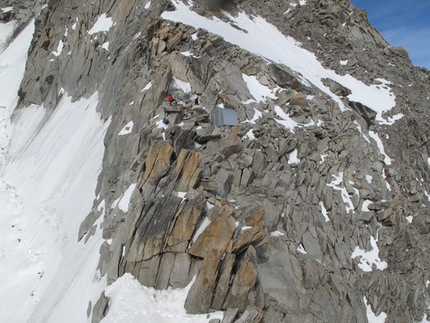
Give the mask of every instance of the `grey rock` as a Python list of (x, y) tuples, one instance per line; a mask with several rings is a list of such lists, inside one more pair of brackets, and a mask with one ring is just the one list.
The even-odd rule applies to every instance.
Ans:
[(210, 124), (205, 124), (200, 128), (196, 129), (196, 141), (201, 144), (214, 139), (221, 137), (221, 133), (219, 129)]
[[(427, 254), (429, 225), (427, 217), (429, 184), (428, 144), (429, 136), (428, 70), (412, 66), (406, 51), (389, 45), (377, 30), (369, 25), (366, 12), (359, 10), (347, 1), (309, 1), (304, 5), (282, 1), (225, 1), (218, 5), (201, 0), (194, 1), (192, 10), (211, 20), (218, 11), (217, 18), (239, 29), (232, 20), (240, 13), (253, 17), (261, 16), (316, 56), (324, 68), (333, 70), (340, 78), (321, 80), (331, 93), (338, 96), (346, 109), (340, 109), (340, 102), (314, 85), (303, 75), (275, 61), (268, 61), (204, 30), (160, 19), (161, 13), (175, 8), (167, 1), (152, 2), (148, 11), (134, 2), (108, 0), (93, 6), (86, 2), (67, 1), (49, 2), (16, 0), (10, 15), (0, 14), (0, 20), (18, 19), (16, 33), (35, 16), (35, 30), (25, 74), (19, 92), (19, 109), (36, 103), (53, 112), (60, 100), (62, 88), (74, 101), (98, 93), (100, 117), (111, 122), (104, 141), (103, 167), (98, 180), (93, 208), (81, 225), (76, 237), (84, 243), (91, 241), (97, 219), (102, 219), (103, 239), (111, 239), (101, 245), (99, 268), (110, 284), (126, 272), (133, 274), (143, 285), (161, 288), (183, 288), (197, 275), (187, 300), (187, 309), (194, 313), (206, 312), (214, 308), (239, 308), (231, 317), (240, 316), (239, 322), (318, 322), (366, 322), (365, 296), (375, 313), (385, 312), (393, 323), (421, 321), (428, 306), (426, 282), (430, 260)], [(371, 108), (348, 98), (352, 90), (340, 81), (342, 75), (350, 75), (368, 86), (390, 89), (397, 106), (381, 115), (385, 118), (405, 115), (391, 124), (380, 124)], [(355, 246), (371, 251), (370, 238), (378, 236), (379, 258), (388, 263), (388, 270), (363, 273), (351, 256)], [(213, 128), (209, 123), (209, 112), (219, 104), (236, 111), (240, 126)], [(244, 81), (243, 74), (254, 76), (263, 85), (275, 90), (276, 98), (247, 103), (255, 95)], [(89, 35), (88, 31), (102, 12), (111, 15), (116, 24), (110, 31)], [(127, 212), (109, 206), (134, 182), (136, 186)], [(295, 121), (303, 124), (291, 130), (279, 125), (275, 105), (279, 107)], [(338, 186), (345, 190), (354, 207), (348, 214), (340, 191), (330, 187), (341, 171), (344, 179)], [(94, 322), (99, 322), (106, 313), (107, 300), (102, 298), (92, 309)], [(207, 217), (212, 222), (194, 243), (190, 244), (200, 222)], [(389, 165), (369, 131), (377, 134), (393, 162)], [(155, 126), (166, 110), (173, 121), (166, 128)], [(128, 121), (134, 121), (133, 131), (125, 137), (117, 135)], [(178, 99), (178, 105), (171, 109), (165, 98), (170, 89)], [(192, 92), (173, 87), (173, 77), (189, 84)], [(300, 163), (289, 164), (289, 154), (296, 149)], [(244, 122), (254, 117), (255, 111), (263, 113), (255, 124)], [(63, 52), (57, 57), (52, 55), (62, 40)], [(194, 107), (194, 94), (200, 95), (200, 104)], [(331, 221), (324, 222), (322, 204)], [(360, 211), (368, 200), (370, 212)], [(101, 202), (105, 200), (106, 210), (97, 210)], [(255, 139), (243, 137), (251, 129)], [(308, 254), (296, 251), (301, 243)], [(249, 225), (248, 232), (235, 228)], [(382, 84), (381, 78), (389, 80), (390, 84)], [(101, 46), (109, 41), (108, 51)], [(219, 6), (233, 16), (226, 16)]]
[[(227, 253), (224, 258), (221, 267), (219, 277), (215, 291), (214, 298), (213, 298), (211, 307), (215, 309), (221, 310), (226, 296), (228, 291), (231, 278), (231, 274), (236, 256), (233, 254)], [(233, 316), (232, 320), (237, 314), (238, 309), (234, 310), (234, 315), (232, 315), (231, 311), (227, 310), (228, 314), (224, 315), (224, 320), (227, 320), (225, 316)]]
[[(185, 288), (190, 282), (195, 273), (193, 263), (190, 255), (186, 253), (177, 253), (175, 259), (175, 263), (172, 265), (169, 280), (169, 285), (173, 288)], [(165, 269), (167, 273), (170, 269)]]
[(185, 303), (185, 308), (188, 313), (194, 314), (208, 312), (210, 308), (212, 300), (212, 295), (215, 287), (218, 270), (218, 265), (223, 251), (221, 251), (214, 249), (209, 251), (203, 261), (203, 263), (194, 283), (188, 293)]
[(259, 309), (249, 306), (248, 306), (240, 317), (240, 318), (235, 321), (235, 323), (256, 323), (260, 322), (263, 316), (261, 311)]
[(236, 134), (232, 133), (223, 138), (212, 140), (208, 142), (206, 148), (209, 155), (213, 154), (218, 153), (224, 156), (224, 158), (227, 158), (233, 154), (242, 151), (242, 140)]
[(238, 314), (238, 309), (228, 309), (224, 312), (224, 316), (223, 319), (221, 323), (233, 323), (236, 318)]
[(247, 299), (249, 290), (254, 287), (257, 277), (257, 257), (255, 249), (251, 246), (249, 246), (242, 257), (240, 259), (231, 285), (223, 304), (223, 308), (238, 308), (242, 313), (245, 309), (246, 299)]
[(109, 298), (106, 297), (104, 292), (102, 292), (99, 298), (94, 306), (92, 316), (92, 323), (98, 323), (102, 321), (102, 320), (107, 314), (109, 310)]
[(264, 226), (268, 228), (272, 228), (276, 226), (279, 220), (280, 212), (276, 206), (270, 201), (268, 199), (264, 199), (263, 204), (264, 212), (265, 210)]

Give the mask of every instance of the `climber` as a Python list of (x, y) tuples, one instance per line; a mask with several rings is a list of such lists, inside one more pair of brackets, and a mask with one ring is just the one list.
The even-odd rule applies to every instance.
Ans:
[(199, 96), (196, 96), (195, 100), (194, 104), (195, 102), (195, 105), (199, 105)]
[(168, 100), (171, 106), (172, 106), (172, 104), (174, 101), (177, 105), (177, 100), (170, 94), (168, 94)]
[(165, 116), (162, 121), (164, 125), (165, 123), (167, 126), (170, 122), (170, 121), (167, 116)]

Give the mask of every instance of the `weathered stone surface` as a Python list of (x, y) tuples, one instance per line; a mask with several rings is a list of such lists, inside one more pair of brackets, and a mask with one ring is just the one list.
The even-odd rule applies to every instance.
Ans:
[(358, 114), (364, 118), (369, 125), (373, 122), (372, 121), (376, 118), (376, 112), (370, 109), (366, 106), (358, 102), (349, 101), (349, 106), (355, 110)]
[(240, 254), (241, 251), (247, 246), (255, 242), (260, 241), (263, 239), (264, 235), (262, 228), (257, 226), (257, 227), (248, 228), (240, 231), (239, 235), (236, 238), (233, 244), (232, 248), (232, 252), (235, 253)]
[(270, 228), (272, 228), (277, 225), (277, 224), (279, 220), (280, 212), (276, 206), (270, 201), (268, 199), (264, 199), (263, 203), (264, 213), (265, 213), (264, 220), (264, 226)]
[(296, 77), (290, 74), (290, 73), (283, 69), (279, 66), (275, 64), (270, 64), (269, 67), (270, 72), (271, 70), (271, 75), (273, 78), (276, 84), (283, 88), (287, 88), (291, 86), (292, 83), (295, 78)]
[(160, 289), (166, 289), (169, 287), (170, 275), (171, 268), (173, 268), (175, 261), (176, 256), (172, 253), (164, 253), (161, 258), (160, 263), (158, 269), (158, 273), (157, 278), (155, 284), (155, 288)]
[[(35, 16), (35, 30), (25, 74), (19, 92), (19, 108), (37, 103), (54, 112), (63, 92), (75, 101), (98, 93), (100, 118), (111, 122), (104, 141), (105, 151), (93, 209), (82, 224), (78, 236), (82, 243), (90, 243), (100, 228), (106, 241), (101, 245), (99, 268), (110, 284), (125, 272), (131, 273), (144, 285), (161, 288), (186, 286), (200, 268), (190, 306), (194, 312), (210, 310), (227, 300), (240, 310), (241, 319), (252, 321), (263, 315), (262, 322), (367, 322), (364, 295), (375, 313), (387, 312), (387, 321), (409, 323), (422, 321), (428, 308), (428, 223), (429, 162), (428, 70), (412, 67), (406, 51), (390, 46), (377, 31), (368, 24), (367, 15), (346, 1), (307, 1), (306, 6), (285, 1), (225, 1), (220, 5), (195, 0), (191, 9), (210, 19), (216, 14), (221, 23), (228, 22), (227, 28), (243, 28), (235, 19), (239, 13), (254, 17), (260, 16), (315, 55), (325, 70), (332, 70), (336, 81), (320, 75), (327, 89), (312, 81), (301, 67), (290, 67), (263, 56), (259, 57), (202, 29), (161, 19), (160, 13), (175, 10), (168, 0), (153, 1), (148, 9), (134, 1), (103, 1), (94, 6), (88, 1), (51, 1), (47, 7), (40, 1), (16, 0), (10, 15), (2, 12), (0, 20), (17, 19), (15, 34)], [(395, 101), (395, 107), (378, 115), (357, 96), (354, 78), (360, 82), (360, 89), (387, 91)], [(357, 246), (367, 251), (373, 250), (370, 239), (377, 239), (380, 260), (387, 262), (389, 268), (365, 273), (350, 256)], [(212, 128), (207, 119), (212, 108), (221, 104), (237, 111), (239, 127)], [(255, 271), (246, 271), (241, 252), (256, 247), (257, 278), (253, 288), (242, 290), (239, 283)], [(111, 29), (93, 34), (87, 32), (104, 12), (116, 23)], [(256, 98), (244, 75), (248, 75), (273, 92), (273, 97)], [(112, 205), (131, 184), (137, 184), (126, 212)], [(204, 219), (212, 221), (193, 245), (189, 246), (198, 222)], [(172, 91), (179, 102), (171, 110), (166, 98), (167, 91)], [(160, 124), (165, 111), (177, 114), (169, 125)], [(106, 302), (99, 311), (94, 305), (95, 322), (105, 316)], [(118, 134), (132, 120), (134, 125), (130, 134)], [(287, 115), (299, 124), (294, 128), (283, 119)], [(249, 305), (258, 308), (256, 316), (245, 310)], [(200, 96), (199, 106), (194, 106), (194, 95)], [(239, 227), (245, 224), (254, 228), (241, 231)], [(226, 287), (235, 296), (225, 296)], [(55, 57), (61, 43), (64, 49)]]
[(255, 249), (251, 246), (249, 246), (242, 257), (240, 258), (237, 269), (234, 275), (234, 278), (225, 300), (223, 306), (224, 309), (231, 308), (239, 308), (240, 312), (245, 310), (246, 299), (247, 299), (249, 290), (255, 285), (257, 278), (257, 255)]
[(108, 304), (109, 306), (109, 298), (106, 297), (104, 292), (102, 292), (102, 293), (94, 306), (92, 313), (92, 322), (95, 323), (99, 323), (106, 315), (109, 309)]
[(260, 208), (253, 212), (248, 216), (245, 218), (246, 224), (246, 225), (254, 227), (261, 224), (264, 218), (264, 209)]
[(130, 251), (126, 257), (127, 261), (131, 261), (136, 262), (142, 260), (147, 260), (156, 255), (162, 252), (164, 245), (164, 240), (169, 223), (173, 220), (182, 199), (175, 197), (166, 197), (163, 203), (155, 205), (149, 208), (148, 212), (144, 214), (144, 218), (137, 230), (130, 246)]
[(178, 176), (176, 187), (176, 191), (185, 192), (195, 187), (196, 183), (200, 180), (201, 170), (199, 166), (202, 156), (201, 152), (194, 152), (183, 150), (181, 150), (178, 159), (176, 166), (175, 171)]
[[(211, 307), (215, 309), (221, 310), (226, 296), (228, 291), (231, 278), (231, 274), (236, 256), (230, 253), (226, 253), (226, 254), (222, 262), (221, 268), (219, 274), (219, 279), (218, 279), (214, 295), (212, 302)], [(235, 312), (237, 313), (237, 309)]]
[(196, 129), (196, 141), (201, 144), (214, 139), (219, 138), (221, 137), (221, 133), (219, 129), (210, 124), (206, 124), (200, 128)]
[(215, 287), (218, 271), (218, 267), (223, 250), (218, 250), (214, 248), (207, 251), (201, 268), (197, 275), (196, 280), (189, 291), (185, 303), (185, 308), (188, 313), (194, 314), (208, 312), (211, 305), (213, 292)]
[(208, 252), (211, 252), (211, 250), (216, 250), (222, 253), (225, 251), (230, 243), (231, 238), (235, 229), (235, 220), (231, 216), (227, 216), (221, 215), (212, 222), (209, 225), (202, 233), (188, 251), (191, 255), (202, 258), (205, 258)]
[(249, 306), (248, 306), (238, 320), (235, 321), (235, 323), (260, 323), (263, 318), (263, 314), (259, 309)]
[(242, 141), (240, 137), (233, 133), (232, 133), (223, 138), (212, 140), (208, 142), (206, 150), (209, 155), (218, 154), (222, 154), (226, 159), (233, 154), (241, 151), (242, 147)]
[(230, 191), (233, 178), (233, 176), (230, 172), (223, 169), (222, 169), (218, 171), (216, 175), (215, 180), (217, 183), (217, 187), (216, 191), (219, 196), (226, 199)]
[(161, 257), (160, 255), (156, 255), (148, 260), (144, 260), (138, 263), (128, 262), (125, 271), (133, 274), (138, 279), (140, 283), (146, 286), (154, 287), (156, 285), (156, 281), (159, 269)]
[(233, 323), (236, 318), (238, 314), (238, 309), (228, 309), (224, 312), (224, 316), (223, 319), (221, 323)]
[(302, 107), (307, 107), (308, 105), (308, 103), (306, 99), (303, 94), (304, 93), (299, 92), (290, 99), (290, 105), (296, 105)]
[(196, 227), (198, 221), (202, 215), (206, 202), (201, 195), (192, 200), (190, 200), (181, 207), (179, 209), (175, 217), (171, 223), (169, 230), (171, 232), (167, 238), (166, 241), (165, 251), (172, 252), (185, 252), (190, 242), (192, 236)]
[(351, 95), (351, 90), (334, 81), (330, 79), (325, 79), (323, 80), (324, 84), (328, 85), (329, 88), (331, 92), (339, 96), (347, 97), (350, 93)]
[[(143, 185), (147, 183), (152, 186), (156, 186), (161, 178), (165, 175), (170, 168), (170, 159), (174, 148), (167, 143), (164, 143), (160, 145), (154, 145), (149, 148), (149, 152), (144, 165), (145, 169), (145, 172), (142, 179)], [(146, 188), (142, 188), (143, 190)]]
[[(170, 269), (171, 269), (171, 273), (169, 279), (169, 285), (173, 288), (185, 288), (189, 284), (195, 273), (193, 263), (190, 255), (186, 253), (176, 253), (175, 262)], [(167, 273), (169, 270), (167, 268)]]

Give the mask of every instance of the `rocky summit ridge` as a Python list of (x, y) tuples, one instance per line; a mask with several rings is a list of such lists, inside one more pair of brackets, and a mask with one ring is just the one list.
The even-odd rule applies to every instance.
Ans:
[[(75, 100), (98, 93), (100, 115), (111, 122), (105, 140), (105, 152), (93, 209), (81, 226), (78, 239), (89, 239), (94, 231), (96, 220), (102, 219), (104, 243), (100, 251), (99, 270), (112, 283), (129, 272), (142, 284), (160, 289), (185, 287), (193, 281), (184, 306), (189, 313), (205, 313), (216, 310), (225, 310), (224, 322), (367, 322), (366, 305), (377, 315), (383, 312), (387, 315), (386, 322), (422, 322), (429, 314), (430, 160), (429, 151), (430, 71), (412, 66), (405, 49), (392, 47), (368, 22), (365, 11), (360, 11), (346, 0), (232, 1), (196, 0), (184, 3), (177, 1), (58, 0), (54, 1), (0, 1), (1, 6), (10, 5), (14, 8), (1, 16), (2, 21), (17, 20), (22, 27), (34, 19), (36, 27), (20, 92), (20, 109), (34, 103), (53, 110), (65, 92)], [(246, 34), (250, 32), (237, 23), (236, 17), (255, 21), (261, 17), (281, 33), (294, 39), (298, 47), (311, 53), (324, 69), (334, 72), (310, 81), (303, 66), (294, 68), (227, 41), (225, 36), (174, 19), (168, 15), (185, 6), (194, 14), (210, 22), (220, 22)], [(395, 102), (392, 109), (378, 112), (366, 105), (365, 97), (352, 96), (356, 83), (343, 82), (349, 75), (364, 86), (387, 92)], [(210, 113), (217, 106), (233, 109), (237, 115), (238, 126), (213, 126)], [(102, 293), (98, 302), (89, 306), (92, 322), (100, 322), (109, 310), (109, 299)], [(102, 19), (112, 23), (106, 31), (93, 27)], [(267, 92), (260, 98), (255, 97), (251, 84)], [(178, 102), (171, 106), (167, 100), (168, 92), (176, 97)], [(372, 251), (379, 251), (372, 261), (364, 260)], [(131, 196), (126, 207), (119, 202), (127, 195)], [(169, 125), (161, 123), (164, 116), (169, 116)], [(274, 29), (268, 29), (267, 38), (271, 38)]]

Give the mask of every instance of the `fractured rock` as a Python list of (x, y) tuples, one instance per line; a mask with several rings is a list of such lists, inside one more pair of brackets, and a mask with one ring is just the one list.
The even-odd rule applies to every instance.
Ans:
[(256, 282), (258, 273), (257, 270), (257, 255), (255, 249), (250, 245), (241, 257), (237, 266), (237, 269), (234, 275), (234, 278), (225, 300), (223, 306), (224, 309), (231, 308), (239, 308), (240, 311), (244, 311), (247, 297), (250, 289), (253, 288)]
[(206, 254), (212, 250), (216, 250), (221, 252), (221, 255), (225, 251), (230, 243), (230, 240), (234, 232), (235, 228), (235, 219), (230, 216), (226, 216), (220, 215), (212, 222), (209, 225), (202, 233), (188, 251), (191, 255), (202, 258), (205, 258)]

